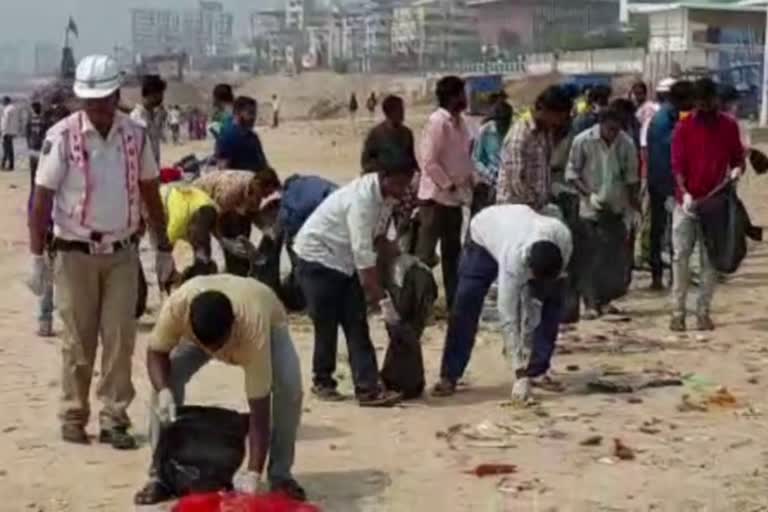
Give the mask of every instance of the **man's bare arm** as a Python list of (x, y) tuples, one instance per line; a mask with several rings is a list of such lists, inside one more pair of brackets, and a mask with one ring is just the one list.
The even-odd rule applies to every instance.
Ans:
[(35, 255), (42, 255), (45, 248), (46, 237), (51, 219), (55, 191), (38, 185), (34, 189), (32, 205), (28, 221), (30, 237), (30, 251)]
[(147, 350), (147, 369), (152, 386), (157, 391), (164, 389), (169, 387), (170, 373), (171, 366), (169, 353)]
[(154, 180), (140, 181), (139, 185), (142, 199), (147, 209), (151, 235), (151, 238), (157, 250), (167, 252), (171, 251), (172, 247), (167, 236), (167, 226), (166, 217), (159, 191), (159, 180)]
[(263, 398), (248, 401), (250, 410), (249, 421), (249, 453), (248, 470), (255, 472), (260, 475), (263, 473), (269, 448), (271, 435), (271, 396), (269, 395)]

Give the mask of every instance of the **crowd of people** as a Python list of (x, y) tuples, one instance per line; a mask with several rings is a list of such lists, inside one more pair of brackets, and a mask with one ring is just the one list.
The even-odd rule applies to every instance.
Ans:
[[(154, 250), (157, 287), (164, 299), (149, 341), (146, 363), (152, 387), (150, 441), (154, 450), (163, 425), (174, 421), (188, 381), (212, 358), (243, 369), (249, 412), (248, 462), (236, 485), (251, 493), (269, 488), (303, 500), (306, 494), (291, 474), (303, 397), (301, 368), (288, 326), (287, 309), (306, 310), (314, 328), (311, 393), (321, 401), (343, 400), (335, 379), (339, 326), (345, 334), (356, 401), (363, 407), (389, 407), (404, 399), (401, 392), (383, 383), (370, 331), (369, 314), (377, 311), (391, 336), (419, 337), (434, 300), (431, 269), (440, 264), (449, 314), (439, 380), (431, 390), (435, 397), (453, 396), (470, 360), (485, 298), (497, 282), (501, 334), (513, 369), (512, 400), (525, 405), (535, 384), (555, 385), (547, 376), (561, 324), (617, 312), (613, 302), (627, 293), (635, 264), (634, 241), (650, 225), (649, 261), (654, 291), (663, 289), (663, 252), (672, 254), (673, 300), (672, 330), (685, 330), (690, 256), (698, 240), (701, 256), (697, 329), (713, 329), (710, 305), (717, 278), (703, 245), (697, 206), (743, 173), (745, 149), (737, 122), (723, 106), (713, 81), (661, 81), (653, 101), (645, 83), (634, 84), (629, 98), (613, 98), (609, 86), (591, 87), (580, 107), (579, 92), (561, 85), (542, 90), (530, 112), (517, 118), (503, 95), (498, 96), (479, 132), (473, 136), (466, 119), (465, 81), (453, 75), (442, 78), (436, 85), (437, 108), (428, 118), (418, 146), (405, 121), (405, 103), (397, 95), (382, 98), (383, 121), (372, 128), (362, 147), (360, 176), (340, 188), (321, 176), (297, 175), (280, 182), (254, 129), (259, 107), (253, 97), (236, 97), (229, 84), (214, 87), (212, 124), (217, 169), (193, 179), (160, 180), (165, 82), (148, 76), (142, 87), (143, 100), (128, 116), (119, 110), (121, 75), (113, 58), (88, 56), (77, 67), (74, 90), (83, 108), (46, 124), (36, 120), (29, 145), (39, 152), (30, 200), (31, 289), (41, 297), (41, 333), (51, 334), (52, 286), (63, 325), (61, 435), (65, 442), (87, 444), (91, 384), (98, 345), (103, 352), (97, 393), (101, 403), (99, 441), (120, 450), (137, 447), (126, 410), (134, 397), (132, 362), (143, 275), (137, 249), (145, 231)], [(135, 495), (137, 504), (150, 504), (174, 497), (152, 460), (148, 483)], [(194, 263), (178, 272), (171, 251), (181, 239), (193, 246)], [(399, 290), (413, 285), (415, 291), (416, 317), (407, 312)], [(220, 272), (212, 256), (212, 239), (222, 247), (225, 267)], [(287, 279), (279, 273), (284, 246), (293, 267)], [(169, 120), (175, 142), (181, 122), (173, 107)], [(279, 99), (272, 97), (273, 125), (279, 126)], [(263, 233), (258, 247), (250, 241), (253, 226)], [(408, 278), (411, 268), (421, 272), (419, 279)], [(665, 241), (671, 218), (671, 244)], [(349, 111), (358, 109), (353, 95)]]

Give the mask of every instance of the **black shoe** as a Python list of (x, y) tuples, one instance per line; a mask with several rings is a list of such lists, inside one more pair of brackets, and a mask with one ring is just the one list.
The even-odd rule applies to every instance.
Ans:
[(402, 394), (393, 391), (379, 390), (380, 391), (371, 392), (358, 395), (358, 404), (362, 407), (372, 407), (385, 408), (392, 407), (398, 404), (402, 401)]
[(132, 450), (138, 448), (136, 440), (128, 431), (128, 427), (115, 427), (111, 429), (101, 429), (99, 437), (99, 442), (105, 444), (110, 444), (114, 448), (118, 450)]
[(321, 401), (328, 402), (337, 402), (344, 401), (345, 397), (337, 391), (336, 387), (322, 386), (314, 385), (311, 390), (312, 394), (316, 397)]
[(75, 425), (63, 425), (61, 428), (61, 432), (62, 440), (69, 443), (85, 445), (90, 444), (90, 440), (83, 426)]
[(270, 488), (272, 492), (283, 494), (295, 501), (305, 502), (307, 498), (305, 490), (293, 479), (289, 479), (271, 483)]

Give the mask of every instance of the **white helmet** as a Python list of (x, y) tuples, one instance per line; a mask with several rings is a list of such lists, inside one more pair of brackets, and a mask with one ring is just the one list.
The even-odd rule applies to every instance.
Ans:
[(666, 93), (670, 92), (671, 88), (677, 81), (676, 79), (669, 77), (661, 80), (658, 84), (656, 88), (656, 93)]
[(83, 99), (95, 99), (104, 98), (109, 96), (119, 89), (122, 84), (122, 77), (116, 61), (111, 57), (103, 55), (91, 55), (82, 59), (77, 67), (74, 86), (74, 92), (77, 97)]

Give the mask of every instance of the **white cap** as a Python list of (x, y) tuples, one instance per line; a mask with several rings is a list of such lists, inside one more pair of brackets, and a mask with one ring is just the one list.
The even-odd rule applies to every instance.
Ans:
[(83, 99), (97, 99), (104, 98), (109, 96), (119, 89), (122, 84), (122, 76), (119, 70), (117, 63), (113, 58), (103, 55), (93, 55), (83, 58), (77, 67), (74, 86), (74, 92), (77, 97)]
[(663, 79), (657, 84), (656, 88), (656, 92), (666, 93), (670, 92), (671, 88), (677, 81), (676, 79), (669, 77)]

